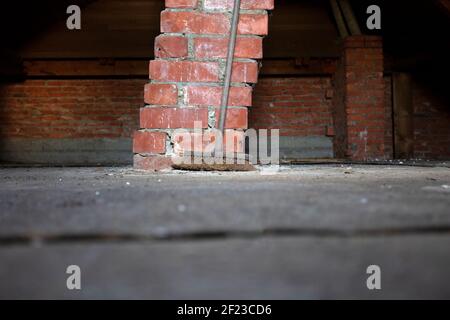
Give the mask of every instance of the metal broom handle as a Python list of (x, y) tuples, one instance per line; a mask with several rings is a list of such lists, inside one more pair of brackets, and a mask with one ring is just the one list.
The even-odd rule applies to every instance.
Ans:
[(219, 121), (219, 129), (224, 135), (225, 126), (229, 96), (231, 81), (232, 71), (235, 49), (238, 27), (240, 11), (241, 0), (235, 0), (234, 5), (231, 26), (227, 57), (225, 73), (224, 87), (222, 95), (221, 104), (220, 116)]

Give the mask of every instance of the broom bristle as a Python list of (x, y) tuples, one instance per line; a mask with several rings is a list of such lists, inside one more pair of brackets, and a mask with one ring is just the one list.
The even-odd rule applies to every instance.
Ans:
[(205, 158), (201, 157), (197, 158), (192, 157), (187, 159), (185, 157), (180, 163), (176, 163), (171, 166), (177, 170), (200, 171), (255, 171), (256, 169), (252, 163), (248, 159), (244, 157), (235, 157), (230, 161), (232, 159), (226, 158), (218, 163), (212, 159), (206, 159), (211, 161), (205, 161)]

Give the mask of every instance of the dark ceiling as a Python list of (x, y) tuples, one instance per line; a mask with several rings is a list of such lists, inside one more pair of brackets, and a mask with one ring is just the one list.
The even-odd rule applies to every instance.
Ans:
[[(83, 30), (79, 32), (68, 32), (65, 28), (65, 8), (74, 1), (58, 0), (42, 0), (40, 1), (9, 1), (2, 5), (0, 21), (2, 45), (2, 59), (39, 58), (95, 58), (102, 57), (151, 58), (153, 37), (159, 33), (159, 13), (163, 8), (164, 0), (92, 0), (76, 1), (83, 9)], [(428, 62), (447, 57), (450, 52), (449, 30), (450, 26), (450, 15), (439, 8), (434, 0), (355, 0), (351, 2), (364, 33), (384, 35), (386, 53), (398, 68), (408, 68), (422, 61)], [(339, 53), (339, 38), (328, 0), (276, 0), (276, 8), (271, 18), (269, 36), (265, 42), (265, 57), (270, 58), (326, 57), (337, 57)], [(365, 27), (367, 5), (378, 4), (382, 9), (382, 32), (372, 32)]]

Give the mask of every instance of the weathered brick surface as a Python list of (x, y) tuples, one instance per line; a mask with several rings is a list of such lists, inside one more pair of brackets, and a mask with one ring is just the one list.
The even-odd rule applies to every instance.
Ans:
[(166, 140), (167, 134), (162, 132), (152, 132), (136, 131), (134, 135), (133, 144), (133, 152), (141, 154), (162, 154), (166, 152)]
[(393, 134), (393, 118), (392, 99), (393, 97), (391, 88), (392, 84), (392, 80), (390, 76), (384, 76), (385, 84), (385, 140), (385, 157), (388, 159), (392, 159), (394, 156), (394, 148), (393, 143), (394, 139)]
[[(443, 97), (443, 95), (436, 94), (433, 86), (430, 86), (429, 78), (423, 79), (417, 78), (412, 82), (413, 96), (413, 105), (414, 111), (413, 115), (414, 137), (413, 144), (414, 158), (421, 159), (431, 159), (446, 160), (450, 159), (450, 113), (448, 110), (448, 102)], [(393, 139), (392, 124), (392, 95), (391, 76), (385, 78), (386, 84), (386, 103), (387, 107), (386, 118), (386, 145), (389, 151), (389, 155), (392, 156), (392, 143)]]
[(144, 84), (147, 80), (139, 79), (113, 80), (99, 79), (85, 80), (72, 79), (68, 80), (28, 80), (9, 84), (5, 83), (0, 86), (0, 139), (18, 138), (37, 139), (47, 139), (118, 138), (130, 138), (139, 126), (139, 108), (142, 104)]
[(327, 77), (308, 77), (306, 78), (264, 78), (259, 81), (254, 90), (254, 98), (253, 107), (249, 109), (249, 127), (257, 129), (280, 129), (280, 135), (285, 136), (323, 136), (329, 134), (328, 129), (333, 127), (333, 121), (331, 99), (327, 98), (327, 93), (332, 90), (331, 79)]
[(167, 170), (172, 168), (173, 163), (171, 157), (162, 155), (151, 155), (145, 156), (138, 154), (134, 154), (134, 168), (139, 170), (156, 171)]
[(268, 14), (242, 14), (240, 17), (238, 29), (238, 33), (244, 35), (268, 35)]
[(230, 22), (226, 15), (222, 13), (213, 13), (215, 14), (190, 11), (166, 11), (161, 12), (161, 32), (178, 33), (210, 34), (226, 34), (230, 28)]
[(423, 83), (417, 81), (413, 82), (414, 125), (414, 150), (416, 158), (429, 159), (437, 159), (450, 160), (450, 114), (448, 100), (442, 95), (437, 95), (431, 88), (427, 87), (427, 79), (423, 79)]
[(181, 36), (173, 36), (159, 35), (155, 40), (155, 57), (160, 58), (186, 58), (188, 55), (188, 38)]
[[(211, 106), (220, 106), (223, 89), (222, 87), (191, 86), (186, 89), (186, 97), (188, 105)], [(230, 90), (229, 102), (228, 105), (233, 106), (252, 106), (252, 89), (249, 87), (232, 87)]]
[[(215, 144), (217, 137), (215, 130), (206, 130), (200, 133), (186, 132), (175, 133), (172, 138), (172, 141), (174, 145), (174, 151), (177, 155), (182, 156), (193, 152), (196, 153), (210, 153), (215, 150)], [(223, 151), (236, 152), (241, 153), (245, 151), (245, 140), (244, 131), (232, 130), (226, 130), (225, 136), (223, 138)], [(226, 147), (231, 146), (231, 149)]]
[[(248, 127), (248, 112), (247, 108), (229, 108), (227, 111), (225, 126), (226, 129), (247, 129)], [(220, 110), (218, 109), (217, 108), (216, 117), (216, 122), (220, 121), (219, 120), (219, 114)]]
[(167, 8), (196, 8), (198, 4), (198, 0), (166, 0), (165, 3), (165, 4)]
[[(200, 59), (221, 58), (226, 58), (229, 39), (227, 38), (218, 38), (200, 37), (194, 39), (195, 57)], [(237, 39), (234, 58), (246, 58), (261, 59), (263, 56), (263, 45), (262, 38), (258, 37), (246, 37)]]
[[(166, 9), (161, 14), (161, 35), (155, 39), (155, 60), (150, 62), (149, 71), (151, 83), (146, 86), (145, 97), (146, 108), (141, 109), (140, 118), (140, 129), (163, 130), (173, 142), (175, 129), (194, 129), (194, 121), (201, 121), (201, 127), (205, 129), (217, 124), (219, 116), (219, 108), (222, 99), (225, 68), (231, 21), (229, 10), (232, 6), (233, 1), (212, 1), (166, 0)], [(263, 49), (262, 37), (268, 33), (268, 15), (264, 10), (273, 9), (274, 0), (243, 0), (241, 9), (261, 11), (242, 12), (240, 16), (235, 54), (232, 71), (232, 86), (228, 103), (227, 121), (225, 125), (227, 129), (246, 129), (248, 125), (248, 107), (252, 106), (252, 88), (246, 84), (258, 83), (259, 64), (254, 60), (263, 58)], [(137, 158), (135, 165), (141, 167), (159, 163), (152, 160)], [(187, 147), (175, 141), (173, 147), (183, 150)], [(169, 157), (174, 150), (168, 147), (165, 155)], [(145, 136), (138, 136), (145, 141), (138, 141), (141, 145), (146, 143)], [(152, 140), (146, 144), (152, 146)], [(204, 148), (203, 143), (199, 148)]]
[(179, 108), (157, 107), (148, 107), (146, 108), (142, 108), (140, 114), (140, 127), (144, 129), (166, 129), (189, 128), (194, 128), (195, 122), (200, 121), (202, 128), (207, 128), (208, 124), (208, 112), (207, 108)]
[(175, 61), (155, 60), (150, 62), (150, 78), (153, 80), (162, 81), (185, 82), (215, 82), (219, 81), (219, 64), (215, 62), (180, 61)]
[[(270, 10), (274, 9), (274, 0), (242, 0), (241, 5), (241, 9), (252, 10), (259, 10), (263, 9)], [(211, 10), (228, 10), (234, 8), (234, 0), (205, 0), (204, 3), (205, 8)]]
[(383, 77), (384, 68), (382, 42), (380, 37), (360, 36), (353, 36), (345, 40), (342, 58), (334, 79), (336, 92), (334, 99), (335, 110), (334, 108), (336, 129), (335, 150), (338, 157), (359, 160), (381, 159), (386, 157), (385, 152), (386, 109), (385, 100), (385, 81)]
[[(193, 11), (169, 11), (167, 10), (162, 12), (161, 17), (161, 32), (166, 33), (206, 34), (219, 34), (224, 35), (229, 34), (231, 22), (228, 16), (223, 13), (208, 13)], [(268, 16), (265, 14), (241, 14), (238, 29), (238, 34), (245, 35), (268, 35)]]
[(172, 105), (177, 105), (178, 99), (178, 89), (176, 85), (172, 84), (157, 84), (146, 84), (144, 91), (144, 100), (146, 104), (163, 105), (169, 106)]
[(232, 75), (232, 82), (257, 83), (258, 79), (258, 63), (254, 62), (234, 62), (233, 64)]

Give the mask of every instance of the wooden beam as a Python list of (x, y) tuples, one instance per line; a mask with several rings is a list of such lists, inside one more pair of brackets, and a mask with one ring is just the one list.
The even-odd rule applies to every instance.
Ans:
[(330, 3), (333, 13), (341, 38), (345, 38), (349, 35), (343, 16), (340, 8), (337, 2), (337, 0), (330, 0)]
[(413, 117), (414, 111), (413, 106), (412, 79), (410, 74), (406, 73), (393, 73), (393, 100), (394, 134), (394, 153), (396, 159), (408, 159), (413, 157), (414, 153), (414, 128)]
[(444, 12), (450, 16), (450, 0), (435, 0), (435, 2)]
[(23, 62), (24, 76), (35, 77), (89, 77), (112, 76), (120, 76), (125, 77), (127, 76), (148, 77), (149, 69), (148, 70), (149, 60), (133, 60), (95, 59), (93, 60), (28, 60)]
[[(23, 72), (16, 76), (29, 77), (52, 78), (63, 77), (148, 77), (148, 60), (122, 59), (118, 60), (112, 59), (91, 59), (89, 60), (83, 59), (81, 60), (27, 60), (23, 62)], [(262, 61), (262, 68), (260, 72), (260, 76), (302, 76), (331, 75), (336, 71), (337, 58), (298, 58), (296, 59), (267, 59)]]
[(339, 3), (343, 13), (349, 29), (350, 29), (350, 33), (353, 35), (361, 35), (362, 33), (357, 20), (354, 14), (353, 10), (349, 1), (347, 0), (339, 0)]
[(325, 75), (331, 76), (336, 71), (337, 59), (333, 58), (323, 59), (310, 59), (301, 58), (297, 59), (270, 59), (262, 61), (262, 68), (260, 72), (260, 76), (314, 76)]

